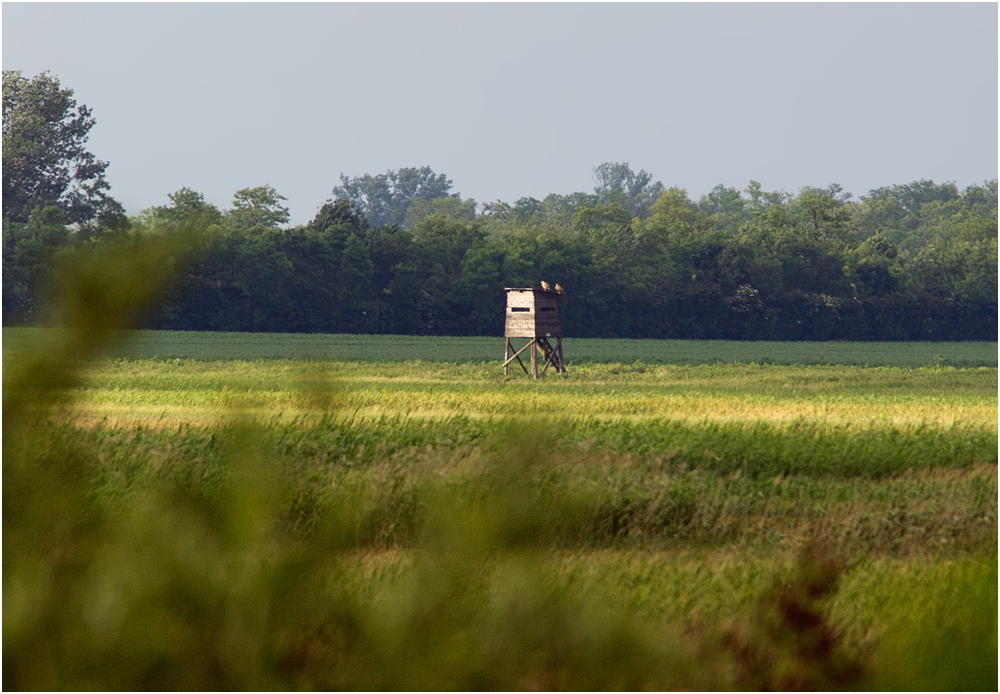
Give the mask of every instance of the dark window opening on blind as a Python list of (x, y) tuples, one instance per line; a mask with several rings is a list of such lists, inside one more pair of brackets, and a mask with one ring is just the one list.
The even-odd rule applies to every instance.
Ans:
[(528, 307), (511, 307), (511, 311), (514, 312), (530, 312), (530, 308)]

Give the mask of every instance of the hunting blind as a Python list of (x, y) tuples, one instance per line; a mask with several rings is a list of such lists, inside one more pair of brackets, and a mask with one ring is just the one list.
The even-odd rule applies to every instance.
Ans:
[[(503, 365), (505, 376), (508, 372), (510, 363), (516, 360), (525, 372), (531, 374), (536, 380), (539, 376), (538, 355), (543, 356), (542, 376), (551, 365), (557, 373), (565, 373), (562, 349), (562, 337), (559, 310), (559, 295), (553, 292), (530, 288), (506, 288), (507, 298), (505, 330), (505, 357)], [(511, 338), (528, 338), (528, 343), (515, 351)], [(520, 355), (530, 348), (531, 372), (522, 361)], [(555, 347), (548, 340), (556, 337)]]

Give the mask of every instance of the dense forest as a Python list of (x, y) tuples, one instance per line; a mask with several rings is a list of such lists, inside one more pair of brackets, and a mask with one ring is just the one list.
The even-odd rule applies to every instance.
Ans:
[(84, 149), (94, 116), (48, 73), (27, 79), (18, 72), (3, 72), (3, 324), (35, 323), (60, 257), (78, 247), (124, 237), (198, 229), (163, 309), (150, 318), (150, 327), (187, 330), (464, 335), (501, 335), (505, 287), (559, 282), (567, 291), (561, 302), (567, 336), (768, 340), (997, 340), (997, 180), (959, 190), (954, 184), (922, 181), (882, 187), (856, 199), (835, 184), (792, 192), (766, 191), (754, 180), (743, 190), (720, 185), (697, 200), (624, 163), (604, 163), (593, 168), (594, 191), (480, 204), (453, 192), (453, 181), (429, 168), (404, 168), (378, 175), (344, 176), (310, 223), (292, 227), (280, 193), (268, 185), (236, 191), (230, 209), (221, 210), (187, 187), (167, 196), (169, 202), (129, 218), (109, 194), (105, 167)]

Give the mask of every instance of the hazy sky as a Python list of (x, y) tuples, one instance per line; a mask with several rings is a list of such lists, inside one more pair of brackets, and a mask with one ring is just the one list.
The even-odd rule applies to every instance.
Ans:
[(343, 173), (351, 176), (425, 164), (454, 180), (454, 191), (482, 202), (593, 189), (592, 168), (603, 161), (625, 161), (698, 198), (720, 182), (742, 189), (754, 178), (768, 190), (837, 183), (858, 196), (875, 187), (924, 178), (967, 185), (998, 176), (998, 12), (996, 4), (179, 4), (22, 4), (2, 3), (3, 67), (31, 76), (48, 69), (95, 112), (89, 149), (109, 164), (112, 193), (131, 213), (167, 201), (166, 194), (188, 185), (225, 209), (237, 189), (270, 183), (287, 197), (294, 224), (310, 220)]

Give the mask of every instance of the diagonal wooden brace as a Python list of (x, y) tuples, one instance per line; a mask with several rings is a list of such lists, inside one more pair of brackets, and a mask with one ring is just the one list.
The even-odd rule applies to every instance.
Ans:
[(503, 366), (506, 366), (515, 359), (524, 366), (519, 357), (519, 355), (527, 349), (535, 344), (535, 340), (533, 339), (520, 349), (518, 350), (510, 357), (504, 362)]
[(540, 342), (545, 358), (545, 362), (541, 374), (544, 375), (550, 365), (554, 366), (557, 372), (559, 369), (556, 363), (556, 352), (546, 338), (542, 338), (539, 342)]
[(522, 368), (526, 375), (530, 375), (530, 373), (528, 369), (519, 356), (516, 355), (512, 358), (515, 358)]

